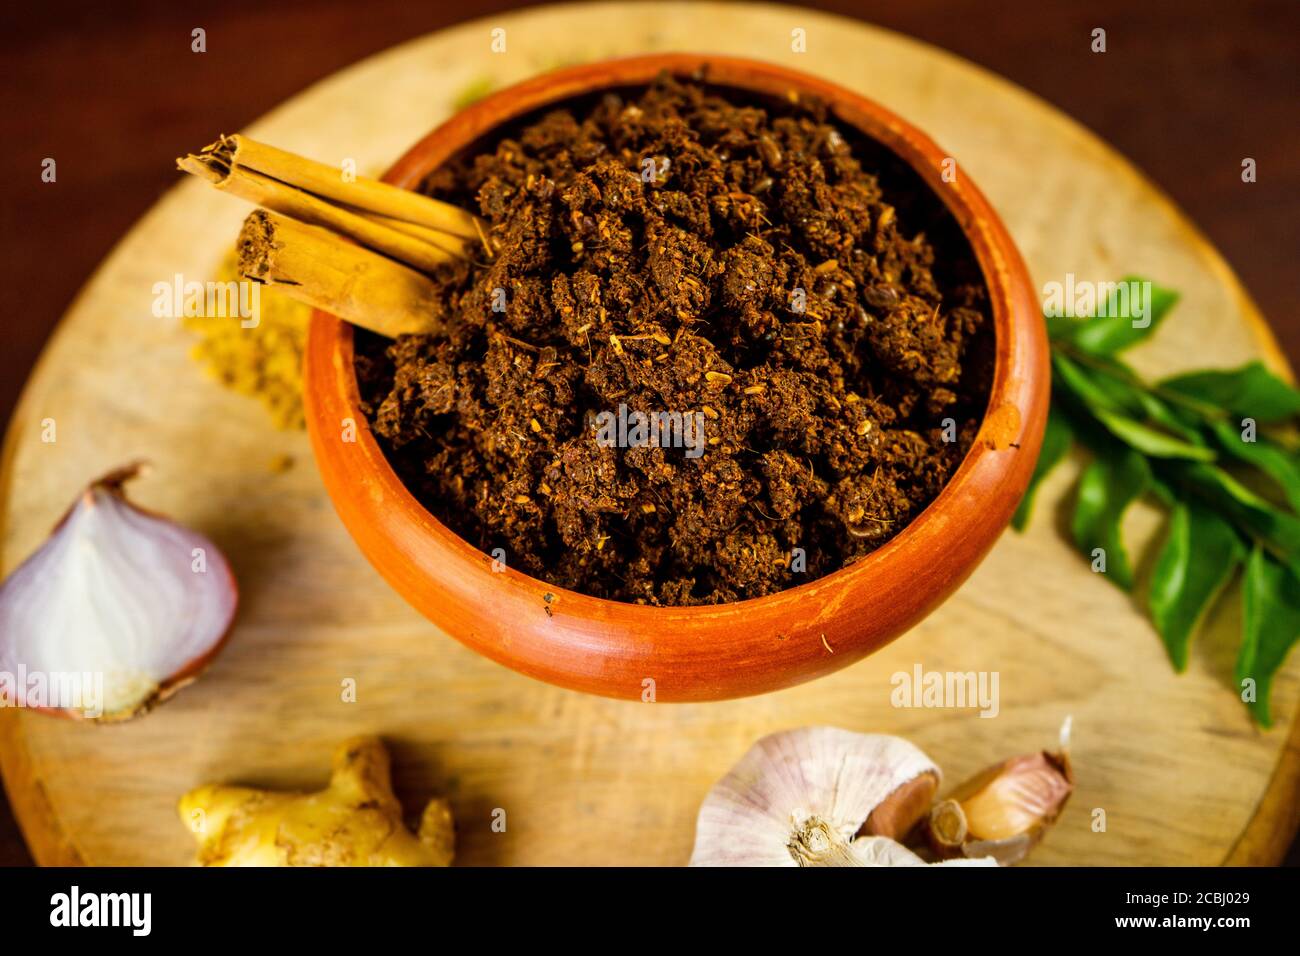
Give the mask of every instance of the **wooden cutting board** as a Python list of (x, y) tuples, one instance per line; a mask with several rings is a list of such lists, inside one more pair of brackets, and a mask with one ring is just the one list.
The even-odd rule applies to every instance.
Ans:
[[(153, 282), (210, 277), (247, 210), (193, 182), (177, 185), (120, 243), (65, 316), (25, 390), (4, 445), (0, 561), (8, 571), (35, 548), (88, 479), (139, 455), (155, 462), (154, 474), (133, 486), (135, 499), (208, 533), (228, 554), (242, 586), (242, 611), (229, 645), (201, 681), (155, 712), (128, 725), (97, 727), (12, 711), (0, 711), (0, 761), (9, 795), (36, 858), (43, 864), (186, 864), (194, 844), (173, 809), (181, 793), (208, 780), (309, 788), (324, 783), (332, 746), (353, 733), (382, 733), (393, 749), (398, 789), (412, 811), (433, 793), (450, 796), (458, 822), (462, 864), (682, 864), (689, 858), (696, 810), (708, 787), (763, 733), (812, 723), (906, 735), (926, 750), (955, 782), (998, 759), (1053, 743), (1063, 717), (1073, 715), (1078, 790), (1061, 823), (1031, 859), (1038, 864), (1205, 864), (1277, 861), (1295, 831), (1300, 752), (1295, 741), (1300, 659), (1293, 659), (1275, 684), (1276, 729), (1257, 731), (1231, 689), (1240, 600), (1229, 594), (1195, 643), (1189, 673), (1175, 676), (1153, 631), (1130, 599), (1094, 576), (1060, 534), (1073, 461), (1046, 485), (1030, 532), (1006, 535), (964, 589), (913, 632), (874, 657), (819, 682), (755, 699), (703, 705), (636, 704), (588, 697), (535, 682), (471, 654), (407, 608), (358, 554), (323, 493), (303, 434), (275, 433), (260, 407), (207, 381), (186, 355), (192, 339), (174, 322), (150, 317)], [(305, 91), (250, 128), (250, 134), (332, 163), (353, 157), (363, 172), (378, 172), (451, 111), (460, 92), (488, 81), (500, 87), (561, 63), (658, 50), (707, 50), (779, 61), (851, 86), (909, 118), (945, 146), (1000, 210), (1039, 284), (1066, 274), (1100, 281), (1140, 272), (1184, 293), (1174, 317), (1131, 358), (1147, 374), (1262, 357), (1280, 370), (1285, 365), (1250, 299), (1215, 251), (1166, 199), (1105, 144), (1028, 93), (943, 52), (865, 25), (795, 8), (722, 4), (619, 3), (594, 7), (553, 7), (500, 16), (422, 38), (370, 59)], [(914, 669), (999, 672), (1000, 713), (985, 720), (974, 710), (894, 709), (890, 675)], [(1158, 530), (1154, 512), (1132, 515), (1135, 539)], [(492, 28), (505, 28), (507, 53), (491, 53)], [(57, 443), (41, 442), (41, 421), (57, 421)], [(806, 30), (806, 54), (791, 52), (792, 30)], [(285, 454), (296, 464), (275, 474), (270, 459)], [(357, 701), (344, 703), (341, 685), (356, 680)], [(496, 809), (506, 811), (505, 833), (490, 826)], [(1105, 810), (1106, 831), (1092, 830), (1095, 809)]]

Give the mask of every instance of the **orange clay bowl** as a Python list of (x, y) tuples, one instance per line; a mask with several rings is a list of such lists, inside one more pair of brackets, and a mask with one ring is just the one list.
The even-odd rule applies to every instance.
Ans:
[[(308, 427), (319, 468), (338, 513), (366, 557), (404, 598), (438, 626), (477, 652), (523, 673), (568, 688), (614, 697), (663, 701), (717, 700), (772, 691), (832, 673), (872, 653), (914, 626), (959, 587), (1005, 529), (1029, 481), (1040, 445), (1049, 403), (1048, 349), (1041, 315), (1023, 260), (987, 200), (963, 173), (949, 184), (941, 176), (945, 153), (917, 129), (874, 102), (829, 82), (775, 65), (742, 59), (692, 54), (665, 54), (582, 65), (534, 78), (486, 98), (448, 120), (407, 152), (385, 176), (387, 182), (414, 189), (429, 172), (484, 135), (541, 107), (606, 89), (647, 84), (663, 69), (684, 75), (705, 67), (709, 85), (763, 96), (813, 95), (828, 103), (833, 117), (884, 145), (914, 169), (953, 214), (978, 259), (990, 293), (997, 356), (989, 404), (974, 445), (941, 494), (897, 536), (865, 558), (812, 582), (776, 594), (719, 606), (653, 607), (596, 598), (559, 588), (509, 568), (494, 572), (491, 557), (465, 541), (422, 507), (395, 474), (365, 422), (353, 367), (353, 326), (318, 311), (311, 319), (305, 369)], [(340, 440), (348, 418), (356, 422), (356, 441)]]

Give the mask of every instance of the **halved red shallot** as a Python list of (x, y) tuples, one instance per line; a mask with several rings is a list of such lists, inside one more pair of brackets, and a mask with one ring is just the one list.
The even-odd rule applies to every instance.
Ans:
[(193, 679), (219, 649), (230, 628), (237, 605), (237, 587), (226, 558), (206, 536), (129, 503), (121, 486), (143, 470), (137, 461), (92, 483), (72, 506), (43, 545), (0, 584), (0, 701), (90, 719), (117, 720), (132, 717), (166, 698)]

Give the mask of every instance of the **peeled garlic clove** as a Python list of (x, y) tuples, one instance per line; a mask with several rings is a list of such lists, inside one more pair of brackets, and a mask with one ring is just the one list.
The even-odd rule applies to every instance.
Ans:
[(1068, 754), (1069, 721), (1062, 729), (1062, 749), (1057, 752), (1042, 752), (1015, 757), (988, 768), (956, 789), (951, 796), (934, 807), (929, 816), (927, 828), (930, 845), (937, 855), (992, 856), (1004, 864), (1018, 862), (1034, 847), (1059, 816), (1073, 790), (1073, 773)]
[(695, 846), (690, 863), (694, 866), (826, 866), (905, 865), (894, 861), (915, 857), (896, 843), (923, 817), (941, 778), (939, 769), (923, 752), (905, 739), (884, 735), (859, 734), (831, 727), (814, 727), (778, 733), (762, 738), (707, 795), (698, 817)]
[(984, 840), (1002, 840), (1025, 833), (1041, 823), (1054, 821), (1072, 790), (1067, 762), (1057, 755), (1041, 752), (1011, 759), (996, 768), (982, 785), (960, 801), (971, 837)]
[(121, 486), (142, 470), (138, 462), (103, 477), (88, 487), (58, 524), (47, 541), (0, 585), (0, 696), (11, 704), (93, 719), (125, 719), (164, 699), (191, 680), (220, 647), (233, 619), (237, 603), (237, 586), (224, 556), (206, 536), (133, 506), (125, 497)]

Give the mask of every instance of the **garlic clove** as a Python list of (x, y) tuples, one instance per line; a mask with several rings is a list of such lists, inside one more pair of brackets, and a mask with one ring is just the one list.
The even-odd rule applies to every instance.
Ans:
[(855, 733), (831, 727), (812, 727), (772, 734), (759, 740), (705, 797), (698, 819), (691, 866), (791, 866), (882, 865), (862, 860), (889, 857), (876, 840), (902, 837), (923, 814), (941, 778), (939, 768), (917, 747), (899, 737)]
[(0, 584), (0, 695), (7, 703), (92, 719), (126, 719), (162, 700), (190, 681), (218, 650), (231, 625), (237, 605), (237, 588), (227, 561), (207, 537), (129, 503), (121, 486), (142, 471), (138, 462), (104, 476), (84, 491), (41, 547)]
[(928, 821), (927, 836), (932, 850), (941, 858), (949, 858), (960, 854), (968, 836), (968, 828), (964, 812), (957, 801), (949, 799), (938, 802), (931, 810)]
[(1072, 790), (1072, 784), (1061, 761), (1053, 755), (1040, 752), (1008, 760), (994, 770), (982, 784), (960, 801), (970, 835), (973, 839), (994, 841), (1007, 839), (1027, 832), (1042, 822), (1050, 822), (1056, 818)]
[(925, 772), (900, 786), (881, 802), (871, 813), (858, 834), (864, 836), (882, 836), (897, 840), (903, 839), (927, 814), (939, 785), (940, 779), (937, 772)]
[(1025, 857), (1056, 821), (1073, 791), (1074, 779), (1068, 752), (1069, 720), (1062, 729), (1062, 748), (1056, 752), (1042, 752), (1014, 757), (986, 769), (959, 787), (947, 799), (933, 806), (927, 821), (926, 834), (930, 847), (940, 859), (955, 856), (990, 856), (1005, 864), (1017, 862)]

